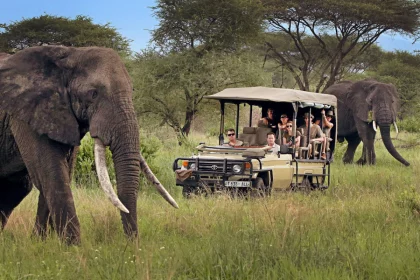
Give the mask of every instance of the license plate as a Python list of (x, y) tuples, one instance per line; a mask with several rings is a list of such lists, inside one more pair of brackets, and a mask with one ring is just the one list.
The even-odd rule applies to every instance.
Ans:
[(247, 181), (225, 181), (225, 186), (228, 187), (249, 187), (251, 186), (251, 182)]

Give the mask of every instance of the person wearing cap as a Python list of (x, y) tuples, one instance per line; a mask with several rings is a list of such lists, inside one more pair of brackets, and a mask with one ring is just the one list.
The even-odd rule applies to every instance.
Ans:
[(280, 122), (278, 124), (278, 130), (277, 137), (278, 139), (282, 139), (285, 133), (287, 133), (287, 124), (289, 120), (287, 115), (286, 114), (282, 114), (280, 117)]
[(308, 126), (310, 126), (310, 136), (311, 140), (323, 137), (323, 133), (319, 125), (313, 123), (314, 116), (311, 114), (309, 119), (309, 113), (305, 113), (304, 118), (305, 122), (306, 123), (298, 128), (303, 129), (303, 134), (304, 136), (308, 136)]
[(335, 125), (332, 122), (332, 120), (334, 115), (332, 110), (330, 110), (325, 113), (325, 109), (321, 111), (322, 119), (322, 130), (325, 136), (322, 155), (321, 156), (322, 159), (326, 159), (326, 151), (329, 146), (329, 142), (332, 140), (330, 137), (331, 128)]
[(323, 128), (322, 130), (326, 137), (330, 138), (330, 133), (331, 129), (334, 125), (332, 122), (333, 117), (334, 115), (332, 110), (330, 110), (325, 113), (325, 110), (321, 110)]
[[(320, 142), (324, 143), (325, 141), (325, 137), (319, 125), (313, 123), (314, 116), (313, 115), (309, 115), (309, 113), (305, 113), (304, 117), (305, 123), (306, 124), (299, 127), (299, 128), (303, 130), (303, 135), (307, 137), (308, 137), (308, 125), (310, 128), (310, 130), (309, 134), (310, 138), (310, 143), (315, 142)], [(310, 144), (309, 147), (309, 154), (311, 154), (312, 148), (312, 144)], [(324, 154), (320, 156), (322, 159), (326, 159), (325, 152), (324, 148)], [(325, 147), (325, 145), (322, 146)]]

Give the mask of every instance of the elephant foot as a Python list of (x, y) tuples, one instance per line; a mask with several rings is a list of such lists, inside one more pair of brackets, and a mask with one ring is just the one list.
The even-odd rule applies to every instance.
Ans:
[(343, 157), (343, 163), (346, 164), (352, 164), (353, 162), (353, 158)]
[(366, 165), (367, 163), (365, 159), (360, 158), (357, 162), (356, 160), (356, 164), (361, 165)]

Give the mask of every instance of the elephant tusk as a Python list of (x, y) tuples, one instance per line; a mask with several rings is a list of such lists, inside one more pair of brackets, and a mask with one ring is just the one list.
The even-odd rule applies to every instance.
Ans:
[(105, 147), (101, 140), (97, 138), (94, 138), (95, 142), (94, 152), (95, 156), (95, 164), (98, 177), (101, 186), (105, 193), (108, 197), (112, 204), (118, 208), (125, 213), (129, 213), (129, 211), (123, 204), (119, 199), (114, 190), (111, 183), (106, 166)]
[(394, 120), (394, 124), (393, 122), (395, 129), (397, 135), (399, 133), (397, 125), (395, 121)]
[(141, 168), (144, 174), (148, 180), (152, 183), (163, 198), (170, 204), (175, 208), (179, 208), (178, 204), (163, 186), (154, 174), (150, 168), (142, 155), (140, 153), (140, 160)]
[(372, 125), (375, 132), (377, 131), (377, 129), (376, 122), (374, 121), (373, 120)]

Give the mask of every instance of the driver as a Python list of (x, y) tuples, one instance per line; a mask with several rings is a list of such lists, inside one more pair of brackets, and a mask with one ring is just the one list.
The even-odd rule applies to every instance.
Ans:
[(242, 146), (243, 144), (243, 142), (239, 140), (236, 139), (236, 134), (234, 129), (233, 128), (226, 130), (226, 134), (227, 136), (229, 141), (223, 144), (223, 146), (231, 147)]

